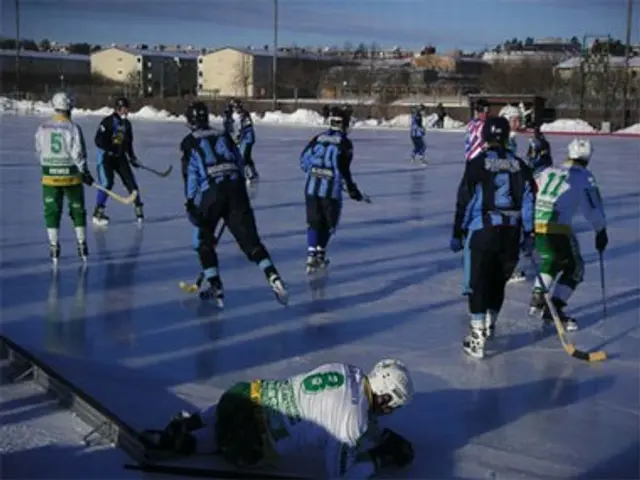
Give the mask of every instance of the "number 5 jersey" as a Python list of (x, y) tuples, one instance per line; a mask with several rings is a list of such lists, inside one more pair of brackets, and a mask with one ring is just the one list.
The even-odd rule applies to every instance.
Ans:
[(572, 234), (572, 219), (579, 207), (583, 214), (595, 231), (599, 231), (606, 227), (606, 220), (601, 198), (594, 176), (588, 169), (573, 162), (568, 162), (561, 166), (547, 168), (540, 172), (536, 178), (538, 189), (535, 207), (535, 234)]

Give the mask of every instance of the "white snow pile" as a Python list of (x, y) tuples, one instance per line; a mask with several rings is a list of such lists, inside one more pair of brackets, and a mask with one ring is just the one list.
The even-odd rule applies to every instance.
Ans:
[(580, 119), (558, 119), (553, 122), (543, 124), (540, 129), (543, 132), (549, 133), (558, 132), (592, 133), (598, 132), (588, 123)]
[(640, 134), (640, 123), (636, 123), (638, 124), (631, 125), (631, 126), (621, 130), (619, 130), (615, 133), (625, 134), (636, 135)]
[[(255, 124), (297, 126), (324, 126), (324, 119), (318, 112), (306, 109), (299, 109), (292, 113), (284, 113), (280, 111), (270, 111), (263, 114), (251, 113)], [(53, 114), (53, 109), (50, 103), (37, 101), (15, 100), (0, 96), (0, 114), (12, 114), (45, 116)], [(390, 120), (378, 119), (352, 120), (352, 128), (409, 128), (411, 121), (410, 115), (399, 115)], [(165, 110), (159, 110), (151, 106), (144, 106), (139, 111), (129, 113), (130, 118), (139, 120), (185, 122), (184, 115), (176, 116)], [(81, 109), (74, 109), (74, 116), (106, 116), (112, 111), (108, 106), (97, 110)], [(447, 116), (444, 121), (444, 130), (459, 130), (465, 128), (465, 123), (453, 119)], [(434, 129), (437, 119), (436, 113), (425, 117), (425, 127)], [(220, 122), (222, 118), (211, 114), (210, 118), (212, 122)]]

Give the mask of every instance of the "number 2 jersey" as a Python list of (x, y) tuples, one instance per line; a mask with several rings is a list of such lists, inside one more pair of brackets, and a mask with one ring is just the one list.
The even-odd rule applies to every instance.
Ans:
[(323, 451), (327, 478), (348, 477), (353, 478), (368, 478), (375, 470), (369, 458), (357, 463), (357, 456), (369, 429), (371, 406), (369, 389), (365, 374), (358, 368), (347, 364), (332, 363), (322, 365), (311, 371), (285, 380), (261, 380), (260, 400), (264, 408), (267, 426), (273, 449), (280, 457), (313, 448)]
[(599, 231), (606, 227), (606, 220), (601, 198), (594, 176), (587, 168), (573, 162), (568, 162), (563, 165), (544, 169), (537, 175), (536, 179), (538, 190), (535, 207), (535, 232), (541, 234), (572, 234), (572, 219), (578, 209), (581, 209), (584, 216), (591, 224), (595, 231)]
[(81, 127), (62, 115), (55, 115), (54, 117), (39, 126), (35, 135), (35, 149), (42, 169), (42, 185), (63, 187), (82, 184), (81, 175), (86, 168), (86, 147)]
[(343, 180), (348, 190), (352, 189), (354, 184), (350, 170), (353, 154), (353, 145), (344, 132), (336, 130), (329, 130), (313, 137), (303, 151), (300, 157), (300, 167), (307, 175), (305, 186), (305, 195), (341, 200), (342, 196)]

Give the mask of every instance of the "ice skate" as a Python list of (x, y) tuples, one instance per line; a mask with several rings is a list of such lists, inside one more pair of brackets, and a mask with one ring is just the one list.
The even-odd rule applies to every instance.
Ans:
[(142, 225), (144, 218), (143, 208), (141, 204), (135, 206), (135, 210), (136, 220), (138, 224), (138, 225)]
[(92, 219), (93, 224), (100, 227), (104, 227), (108, 226), (110, 219), (105, 213), (104, 207), (96, 207), (93, 214)]
[(472, 357), (479, 359), (484, 358), (485, 352), (485, 339), (483, 330), (472, 328), (469, 333), (465, 338), (463, 342), (463, 349), (466, 353)]
[(54, 271), (58, 269), (59, 265), (59, 261), (61, 249), (60, 248), (60, 244), (52, 244), (54, 245), (49, 245), (49, 248), (50, 256), (52, 264), (52, 268)]
[(486, 314), (483, 334), (485, 339), (492, 339), (494, 335), (496, 322), (497, 322), (498, 312), (492, 311), (488, 311)]
[(310, 275), (316, 272), (318, 268), (318, 264), (316, 252), (314, 250), (313, 252), (309, 252), (307, 257), (306, 264), (306, 275)]
[(208, 288), (200, 292), (199, 295), (202, 300), (214, 300), (216, 304), (219, 308), (224, 308), (224, 291), (222, 283), (220, 277), (216, 276), (208, 280), (210, 284)]
[[(565, 302), (555, 297), (551, 299), (551, 300), (560, 320), (566, 331), (570, 332), (577, 331), (579, 327), (575, 319), (564, 312)], [(545, 306), (544, 310), (543, 319), (546, 323), (553, 322), (550, 310)]]
[(249, 186), (255, 183), (259, 180), (259, 176), (257, 170), (253, 167), (252, 167), (248, 165), (246, 166), (245, 167), (245, 177), (247, 185)]
[(286, 305), (288, 304), (288, 293), (284, 284), (284, 283), (278, 274), (272, 274), (269, 278), (269, 283), (277, 299), (281, 304)]
[(81, 259), (83, 266), (86, 266), (88, 262), (88, 248), (86, 240), (81, 242), (78, 242), (77, 247), (78, 254)]
[(526, 273), (522, 270), (515, 270), (507, 282), (509, 284), (514, 283), (518, 283), (526, 281), (527, 277), (526, 278)]

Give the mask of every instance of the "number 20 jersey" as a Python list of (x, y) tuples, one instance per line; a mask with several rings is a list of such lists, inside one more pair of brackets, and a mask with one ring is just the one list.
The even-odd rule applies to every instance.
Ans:
[(536, 176), (538, 190), (535, 207), (535, 232), (543, 234), (572, 234), (572, 219), (579, 207), (596, 232), (606, 227), (605, 215), (599, 191), (594, 177), (588, 169), (572, 162), (568, 162), (558, 167), (550, 167), (543, 170)]
[(366, 390), (366, 375), (358, 368), (347, 364), (332, 363), (320, 366), (309, 372), (279, 381), (262, 380), (262, 389), (261, 400), (266, 412), (266, 421), (274, 449), (280, 455), (289, 455), (310, 448), (318, 448), (324, 450), (327, 473), (331, 478), (342, 477), (355, 462), (355, 457), (361, 440), (367, 432), (369, 425), (370, 402)]

